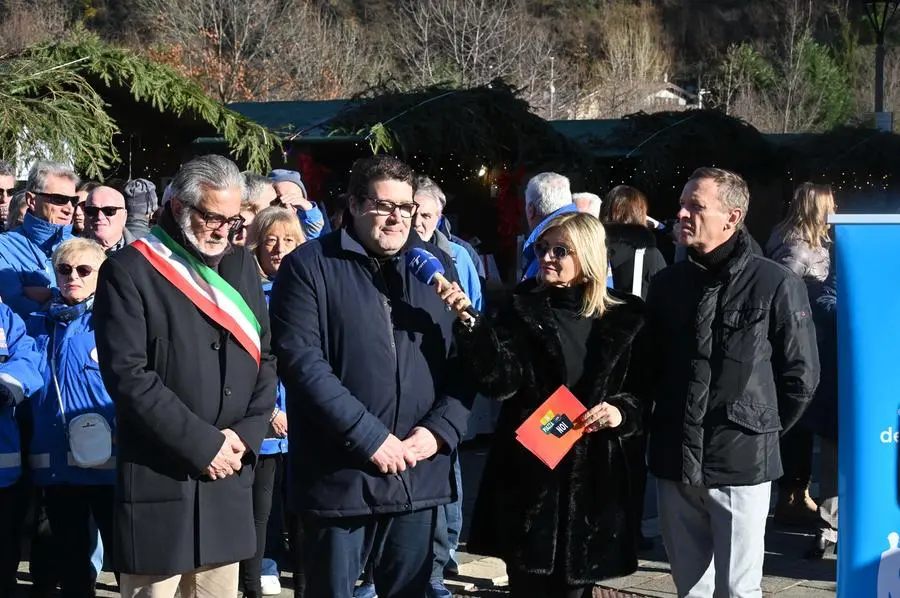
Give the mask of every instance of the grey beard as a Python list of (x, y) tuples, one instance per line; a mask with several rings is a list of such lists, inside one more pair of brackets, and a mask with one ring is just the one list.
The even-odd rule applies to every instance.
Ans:
[(198, 252), (203, 256), (213, 258), (222, 254), (228, 248), (228, 242), (224, 243), (219, 251), (212, 253), (202, 250), (200, 241), (192, 231), (190, 221), (190, 210), (184, 209), (180, 215), (176, 219), (179, 227), (184, 235), (186, 240), (191, 243)]

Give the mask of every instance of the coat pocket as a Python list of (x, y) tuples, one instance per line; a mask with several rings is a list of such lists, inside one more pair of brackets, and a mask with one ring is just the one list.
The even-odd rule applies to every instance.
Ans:
[(726, 358), (736, 361), (748, 362), (756, 359), (762, 354), (761, 350), (768, 337), (768, 310), (759, 308), (745, 308), (743, 309), (726, 310), (722, 312), (722, 338)]
[(744, 401), (727, 404), (726, 411), (728, 420), (755, 433), (769, 433), (781, 431), (782, 425), (777, 408)]

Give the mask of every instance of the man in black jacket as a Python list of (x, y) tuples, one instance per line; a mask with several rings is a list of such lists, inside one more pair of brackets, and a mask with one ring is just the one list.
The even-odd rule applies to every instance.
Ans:
[(702, 168), (694, 172), (681, 195), (680, 242), (688, 248), (688, 258), (656, 275), (647, 298), (650, 327), (655, 337), (652, 379), (655, 403), (651, 422), (649, 465), (657, 480), (661, 529), (679, 596), (703, 597), (722, 596), (741, 598), (761, 596), (764, 538), (772, 481), (782, 475), (778, 436), (796, 423), (812, 397), (820, 375), (814, 328), (804, 282), (784, 268), (751, 252), (749, 236), (742, 225), (749, 206), (749, 191), (740, 176), (722, 169)]
[(453, 317), (434, 290), (416, 279), (405, 266), (404, 253), (413, 246), (425, 247), (443, 261), (449, 278), (457, 278), (447, 255), (409, 232), (417, 207), (414, 198), (414, 173), (407, 165), (387, 155), (356, 161), (351, 172), (344, 228), (298, 247), (282, 264), (271, 295), (274, 350), (278, 358), (279, 374), (287, 392), (289, 427), (292, 431), (290, 456), (291, 503), (304, 517), (304, 554), (307, 598), (349, 597), (370, 553), (374, 555), (374, 581), (379, 593), (394, 598), (420, 598), (426, 593), (432, 566), (432, 542), (437, 506), (448, 503), (455, 494), (449, 457), (464, 434), (469, 409), (450, 388), (462, 378), (449, 372)]
[(274, 409), (276, 380), (274, 359), (269, 350), (269, 328), (266, 305), (254, 259), (246, 250), (230, 246), (229, 231), (243, 223), (239, 213), (245, 185), (237, 166), (221, 156), (205, 156), (186, 163), (171, 182), (172, 198), (148, 235), (116, 253), (101, 268), (94, 309), (100, 372), (116, 407), (118, 460), (115, 511), (114, 565), (121, 574), (122, 597), (173, 598), (180, 585), (182, 597), (236, 596), (238, 581), (238, 562), (252, 556), (256, 549), (252, 502), (252, 471)]

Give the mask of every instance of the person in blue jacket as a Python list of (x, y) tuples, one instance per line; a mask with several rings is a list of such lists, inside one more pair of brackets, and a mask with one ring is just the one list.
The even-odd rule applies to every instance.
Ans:
[(534, 244), (543, 233), (547, 225), (554, 217), (564, 213), (579, 211), (578, 206), (573, 202), (569, 179), (557, 173), (545, 172), (536, 175), (530, 179), (526, 187), (525, 196), (525, 210), (528, 223), (531, 232), (523, 244), (522, 254), (523, 260), (522, 280), (536, 277), (539, 268), (539, 264), (534, 251)]
[[(446, 203), (445, 194), (433, 180), (425, 175), (417, 178), (415, 201), (419, 204), (413, 225), (420, 238), (435, 245), (451, 257), (459, 275), (459, 283), (477, 311), (483, 311), (483, 297), (481, 283), (478, 271), (469, 254), (462, 246), (449, 240), (441, 231), (436, 228), (442, 216), (442, 210)], [(458, 564), (455, 557), (462, 528), (462, 482), (458, 451), (453, 453), (453, 465), (457, 494), (456, 499), (439, 509), (434, 542), (434, 561), (428, 594), (429, 598), (451, 598), (452, 594), (444, 585), (444, 575), (458, 573)], [(356, 596), (365, 598), (364, 587), (362, 593), (358, 590)]]
[(318, 204), (310, 199), (300, 173), (296, 171), (284, 169), (275, 169), (267, 175), (274, 187), (278, 198), (283, 206), (290, 206), (296, 211), (305, 235), (306, 239), (314, 239), (331, 230), (330, 223), (323, 210)]
[(16, 578), (20, 557), (21, 522), (27, 509), (28, 493), (21, 480), (21, 447), (18, 427), (15, 416), (16, 406), (43, 387), (40, 372), (40, 354), (36, 351), (33, 339), (27, 335), (24, 322), (7, 306), (0, 302), (0, 596), (11, 596), (16, 585)]
[[(277, 517), (271, 517), (274, 503), (282, 493), (282, 483), (285, 473), (285, 461), (288, 450), (288, 425), (284, 385), (278, 383), (276, 406), (271, 416), (269, 432), (263, 441), (253, 483), (253, 507), (257, 538), (257, 551), (253, 557), (241, 562), (241, 579), (245, 598), (257, 598), (281, 593), (276, 547), (283, 531), (281, 509), (275, 509)], [(250, 227), (247, 246), (257, 261), (267, 304), (271, 293), (272, 285), (280, 265), (290, 252), (306, 240), (300, 223), (294, 211), (278, 207), (270, 207), (258, 212)], [(298, 587), (303, 576), (295, 570), (294, 575), (294, 591), (297, 596), (302, 596), (302, 589)]]
[(96, 574), (92, 562), (94, 534), (90, 518), (95, 522), (105, 546), (112, 546), (112, 527), (115, 475), (115, 408), (100, 376), (92, 307), (99, 269), (106, 256), (104, 250), (93, 240), (75, 238), (63, 242), (53, 254), (52, 259), (60, 295), (29, 320), (28, 328), (42, 356), (43, 387), (31, 400), (34, 433), (30, 444), (29, 463), (34, 483), (42, 489), (45, 510), (51, 527), (53, 559), (58, 570), (61, 593), (64, 598), (93, 596)]
[(39, 161), (30, 170), (26, 185), (26, 192), (29, 209), (21, 226), (0, 235), (0, 298), (16, 313), (24, 319), (51, 299), (54, 278), (51, 263), (51, 254), (62, 242), (72, 237), (72, 218), (79, 199), (75, 189), (80, 179), (72, 170), (64, 165), (47, 161)]
[(432, 544), (438, 507), (455, 499), (451, 456), (465, 432), (471, 401), (465, 377), (454, 370), (453, 317), (434, 288), (419, 280), (406, 266), (406, 253), (417, 246), (437, 255), (450, 281), (457, 281), (456, 268), (446, 254), (409, 232), (418, 205), (414, 202), (415, 176), (411, 168), (394, 157), (381, 155), (355, 161), (351, 172), (342, 229), (301, 245), (282, 263), (272, 290), (270, 311), (275, 352), (287, 394), (289, 426), (292, 432), (289, 454), (290, 506), (303, 516), (303, 553), (307, 598), (349, 597), (370, 556), (374, 556), (373, 578), (381, 594), (393, 598), (421, 598), (427, 590), (433, 564)]

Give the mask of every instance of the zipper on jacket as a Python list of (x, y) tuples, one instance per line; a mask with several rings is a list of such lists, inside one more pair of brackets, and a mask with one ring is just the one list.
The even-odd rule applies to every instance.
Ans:
[[(394, 358), (395, 382), (396, 387), (395, 398), (395, 407), (394, 418), (391, 430), (392, 434), (396, 435), (400, 409), (401, 387), (401, 378), (399, 368), (399, 357), (394, 334), (394, 330), (392, 316), (392, 307), (390, 297), (390, 288), (384, 275), (382, 268), (385, 265), (373, 259), (375, 267), (375, 275), (380, 278), (381, 287), (384, 291), (381, 302), (384, 308), (388, 326), (389, 340)], [(407, 499), (405, 507), (407, 511), (411, 511), (413, 507), (412, 502), (412, 496), (406, 476), (399, 473), (395, 475), (401, 480)]]

